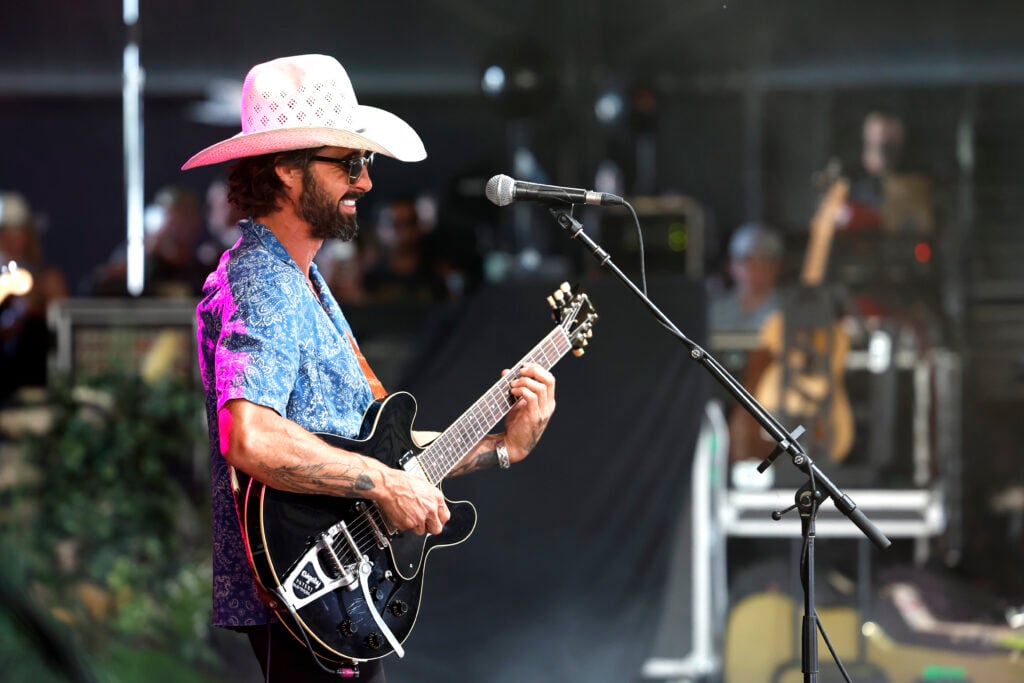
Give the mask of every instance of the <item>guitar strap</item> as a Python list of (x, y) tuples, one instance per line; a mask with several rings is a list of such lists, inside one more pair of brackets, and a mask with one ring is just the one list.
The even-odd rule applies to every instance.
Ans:
[(364, 375), (369, 383), (373, 395), (376, 400), (383, 399), (388, 393), (370, 366), (364, 355), (363, 355), (351, 333), (347, 332), (347, 335)]

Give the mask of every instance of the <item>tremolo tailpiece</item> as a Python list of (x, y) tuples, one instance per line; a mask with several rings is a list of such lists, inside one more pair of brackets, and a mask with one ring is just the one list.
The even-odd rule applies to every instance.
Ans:
[[(275, 592), (294, 618), (298, 619), (297, 610), (340, 588), (355, 590), (357, 582), (362, 592), (367, 609), (380, 631), (399, 657), (404, 657), (404, 650), (377, 610), (370, 594), (368, 580), (372, 567), (370, 560), (360, 549), (343, 520), (324, 531), (312, 546), (299, 559)], [(335, 543), (342, 538), (357, 562), (346, 565), (335, 550)], [(325, 562), (330, 564), (330, 572), (323, 570)]]

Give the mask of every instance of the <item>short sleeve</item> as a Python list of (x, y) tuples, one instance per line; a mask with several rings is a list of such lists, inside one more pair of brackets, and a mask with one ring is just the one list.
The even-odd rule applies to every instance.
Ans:
[(299, 369), (299, 335), (297, 326), (301, 279), (271, 267), (259, 277), (245, 277), (231, 278), (231, 284), (222, 287), (220, 293), (224, 299), (215, 306), (221, 317), (219, 335), (214, 353), (217, 409), (230, 399), (241, 398), (271, 408), (284, 416)]

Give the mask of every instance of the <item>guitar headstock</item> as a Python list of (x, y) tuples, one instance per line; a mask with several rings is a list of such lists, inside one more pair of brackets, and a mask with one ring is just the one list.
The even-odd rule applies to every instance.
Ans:
[(0, 303), (10, 295), (23, 295), (31, 291), (33, 284), (33, 279), (30, 273), (26, 270), (22, 268), (14, 261), (11, 261), (7, 264), (0, 264)]
[(547, 298), (548, 303), (552, 310), (552, 316), (558, 324), (566, 333), (573, 347), (573, 355), (578, 357), (584, 354), (584, 348), (588, 343), (593, 334), (592, 328), (598, 317), (597, 313), (586, 294), (582, 292), (574, 292), (568, 283), (562, 283), (559, 289)]

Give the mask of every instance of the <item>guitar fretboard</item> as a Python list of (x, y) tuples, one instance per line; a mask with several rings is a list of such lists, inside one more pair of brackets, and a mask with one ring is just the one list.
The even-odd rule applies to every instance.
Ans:
[(534, 363), (550, 370), (572, 347), (569, 337), (561, 327), (556, 327), (504, 376), (493, 385), (426, 449), (419, 456), (420, 462), (429, 480), (436, 484), (440, 483), (465, 456), (511, 409), (518, 399), (510, 393), (510, 383), (519, 376), (519, 372), (525, 363)]

